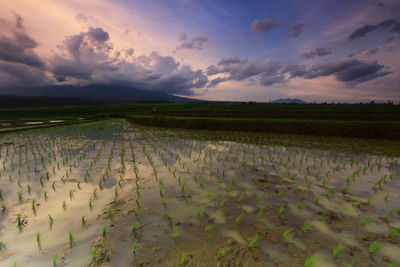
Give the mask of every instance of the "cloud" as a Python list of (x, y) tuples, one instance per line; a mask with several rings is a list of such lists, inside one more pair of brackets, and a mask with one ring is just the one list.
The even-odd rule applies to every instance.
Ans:
[(400, 24), (397, 20), (391, 19), (390, 20), (386, 20), (378, 24), (372, 25), (367, 24), (363, 26), (358, 28), (349, 35), (349, 39), (352, 41), (361, 37), (363, 37), (369, 33), (379, 28), (388, 28), (394, 33), (400, 33)]
[(187, 34), (184, 32), (183, 32), (179, 34), (179, 39), (180, 43), (173, 52), (174, 53), (179, 50), (184, 49), (196, 49), (200, 50), (202, 49), (204, 44), (208, 42), (208, 38), (203, 36), (199, 36), (195, 37), (190, 40), (188, 40)]
[(309, 52), (304, 53), (302, 56), (307, 59), (311, 59), (315, 57), (319, 57), (331, 54), (332, 53), (332, 49), (327, 47), (323, 48), (316, 48), (316, 49)]
[(45, 69), (45, 63), (40, 58), (40, 57), (32, 50), (38, 46), (38, 43), (26, 33), (23, 25), (23, 21), (22, 17), (16, 14), (16, 18), (15, 23), (11, 24), (7, 22), (3, 22), (5, 27), (8, 31), (0, 34), (0, 60), (7, 62), (17, 63), (26, 65), (34, 68), (41, 69)]
[(231, 80), (238, 81), (242, 81), (251, 78), (259, 80), (261, 84), (267, 85), (271, 85), (274, 83), (283, 82), (282, 77), (282, 72), (284, 64), (282, 63), (271, 60), (267, 60), (261, 63), (252, 62), (247, 59), (229, 58), (225, 58), (221, 60), (215, 65), (212, 65), (207, 68), (207, 75), (211, 75), (220, 74), (225, 75), (225, 77), (219, 77), (212, 80), (208, 85), (208, 87), (213, 87), (222, 82)]
[(287, 34), (289, 38), (295, 38), (299, 37), (304, 30), (305, 24), (301, 23), (295, 23), (291, 25), (290, 25), (288, 29)]
[(58, 46), (61, 54), (56, 54), (51, 61), (50, 70), (58, 81), (65, 81), (67, 77), (72, 77), (77, 79), (88, 80), (92, 79), (92, 74), (96, 71), (113, 71), (117, 70), (116, 59), (111, 57), (111, 52), (113, 48), (111, 43), (109, 41), (109, 34), (101, 28), (90, 27), (87, 32), (82, 32), (78, 34), (67, 37), (62, 44)]
[(58, 46), (59, 52), (55, 54), (51, 61), (50, 70), (58, 82), (80, 83), (93, 84), (104, 84), (129, 86), (143, 89), (161, 91), (174, 94), (187, 95), (194, 95), (193, 88), (202, 88), (207, 84), (208, 80), (207, 76), (200, 70), (192, 70), (190, 66), (182, 65), (170, 56), (163, 56), (156, 52), (153, 52), (148, 55), (134, 56), (134, 49), (131, 48), (120, 51), (114, 48), (111, 42), (109, 34), (102, 28), (89, 27), (88, 31), (69, 36)]
[(78, 21), (87, 23), (94, 18), (92, 18), (92, 17), (84, 15), (82, 12), (80, 12), (76, 15), (75, 19)]
[(179, 41), (186, 41), (187, 40), (187, 36), (186, 32), (181, 32), (179, 35)]
[(256, 19), (251, 23), (251, 27), (253, 31), (258, 32), (262, 34), (265, 34), (271, 31), (280, 25), (280, 24), (273, 20), (268, 18), (264, 18), (263, 20)]
[(320, 77), (329, 76), (333, 75), (337, 81), (343, 82), (350, 86), (354, 86), (360, 83), (388, 75), (394, 73), (387, 68), (376, 61), (365, 62), (357, 59), (348, 59), (320, 64), (314, 65), (308, 68), (306, 65), (300, 65), (287, 62), (278, 62), (271, 60), (267, 60), (261, 63), (252, 62), (246, 59), (224, 58), (215, 65), (212, 65), (207, 68), (207, 75), (223, 75), (210, 81), (207, 86), (214, 87), (220, 83), (232, 80), (239, 81), (250, 79), (262, 85), (269, 86), (274, 84), (287, 82), (291, 79), (298, 77), (306, 79), (314, 79)]
[(302, 77), (306, 79), (313, 79), (318, 77), (334, 75), (336, 80), (347, 83), (350, 85), (353, 85), (367, 81), (393, 73), (392, 71), (386, 70), (385, 66), (380, 64), (375, 60), (374, 61), (366, 62), (356, 59), (346, 59), (344, 60), (315, 65), (308, 70), (303, 67), (295, 69), (296, 72), (289, 71), (292, 77)]
[(4, 89), (8, 89), (12, 90), (13, 88), (30, 86), (31, 87), (38, 86), (42, 86), (50, 83), (51, 82), (42, 70), (37, 69), (23, 64), (18, 64), (6, 62), (0, 62), (0, 77), (1, 83), (0, 88), (4, 93)]

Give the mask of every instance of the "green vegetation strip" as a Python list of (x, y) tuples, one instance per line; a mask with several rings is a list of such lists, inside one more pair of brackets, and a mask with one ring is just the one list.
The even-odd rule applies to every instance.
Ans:
[(400, 139), (400, 122), (392, 121), (350, 121), (328, 120), (313, 120), (291, 119), (281, 119), (225, 118), (181, 117), (163, 116), (138, 115), (125, 116), (127, 119), (139, 124), (157, 126), (177, 128), (220, 130), (234, 130), (239, 131), (262, 132), (285, 133), (316, 135), (356, 137), (367, 138), (379, 138)]

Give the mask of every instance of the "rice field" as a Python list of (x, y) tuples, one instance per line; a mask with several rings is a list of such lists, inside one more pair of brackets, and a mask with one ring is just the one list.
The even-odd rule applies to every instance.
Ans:
[(255, 139), (238, 132), (228, 132), (223, 140), (211, 132), (145, 127), (131, 124), (123, 120), (109, 120), (76, 125), (62, 126), (0, 135), (0, 204), (0, 266), (400, 266), (400, 158), (395, 156), (376, 152), (365, 145), (362, 152), (350, 151), (346, 148), (328, 149), (298, 142), (294, 145), (284, 136), (273, 139), (262, 135)]

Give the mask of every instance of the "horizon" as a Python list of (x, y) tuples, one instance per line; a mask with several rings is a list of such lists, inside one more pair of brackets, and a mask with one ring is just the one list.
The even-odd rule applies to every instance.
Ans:
[(124, 86), (145, 90), (162, 92), (177, 96), (214, 101), (256, 102), (285, 98), (297, 98), (310, 103), (368, 103), (372, 101), (379, 103), (400, 103), (400, 3), (394, 0), (376, 1), (302, 1), (288, 0), (276, 2), (272, 1), (195, 1), (189, 0), (159, 1), (93, 0), (83, 1), (59, 1), (41, 0), (33, 2), (18, 0), (6, 0), (0, 12), (0, 93), (45, 86), (86, 85), (98, 84)]

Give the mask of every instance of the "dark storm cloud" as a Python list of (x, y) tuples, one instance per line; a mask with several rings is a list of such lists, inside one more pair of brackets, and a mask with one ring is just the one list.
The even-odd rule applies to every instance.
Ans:
[[(282, 83), (286, 82), (291, 79), (297, 77), (301, 77), (305, 79), (314, 79), (320, 77), (333, 75), (337, 81), (343, 82), (351, 86), (393, 73), (384, 66), (375, 61), (366, 62), (356, 59), (347, 59), (344, 60), (315, 65), (308, 68), (304, 65), (278, 62), (268, 60), (262, 63), (256, 63), (245, 60), (236, 61), (236, 63), (222, 64), (212, 65), (207, 68), (207, 75), (213, 75), (218, 74), (223, 75), (212, 80), (208, 83), (208, 87), (213, 87), (222, 82), (233, 80), (238, 81), (249, 79), (260, 82), (258, 84), (269, 86), (273, 84)], [(225, 58), (219, 62), (227, 61)]]
[(179, 38), (180, 43), (176, 48), (174, 52), (175, 52), (182, 49), (196, 49), (200, 50), (202, 49), (204, 44), (208, 42), (208, 38), (203, 36), (199, 36), (195, 37), (190, 40), (188, 38), (186, 33), (184, 32), (182, 33), (180, 33)]
[(336, 80), (347, 83), (351, 84), (355, 84), (363, 82), (377, 78), (385, 76), (392, 73), (393, 71), (385, 70), (385, 66), (380, 64), (376, 61), (366, 62), (355, 59), (348, 59), (339, 61), (322, 64), (314, 65), (308, 70), (303, 67), (303, 70), (295, 68), (296, 72), (289, 71), (292, 77), (302, 77), (306, 79), (313, 79), (318, 77), (334, 75)]
[(224, 58), (218, 62), (217, 65), (226, 65), (238, 63), (242, 63), (244, 61), (238, 58)]
[(30, 86), (40, 86), (48, 84), (50, 82), (43, 71), (39, 70), (40, 69), (33, 68), (27, 65), (5, 62), (0, 62), (0, 82), (1, 80), (0, 88), (3, 89), (7, 88), (10, 89), (29, 85)]
[(238, 81), (245, 80), (251, 78), (256, 78), (260, 79), (260, 83), (267, 85), (271, 85), (274, 83), (280, 82), (282, 81), (281, 77), (283, 68), (283, 63), (277, 62), (270, 60), (260, 63), (251, 62), (247, 59), (225, 58), (218, 62), (217, 65), (212, 65), (207, 68), (207, 74), (210, 75), (221, 74), (227, 76), (222, 78), (220, 77), (213, 79), (208, 85), (208, 87), (214, 87), (219, 83), (231, 80)]
[(310, 59), (315, 57), (319, 57), (331, 54), (332, 53), (332, 49), (327, 47), (328, 48), (316, 48), (316, 49), (309, 52), (304, 53), (302, 56), (307, 59)]
[(367, 24), (363, 26), (358, 28), (353, 32), (349, 35), (349, 39), (352, 41), (356, 39), (364, 36), (373, 31), (374, 31), (379, 28), (383, 28), (390, 29), (391, 32), (395, 32), (400, 33), (400, 24), (397, 20), (391, 19), (390, 20), (386, 20), (381, 23), (373, 25), (369, 25)]
[(40, 57), (32, 50), (38, 46), (38, 43), (28, 35), (25, 31), (23, 24), (23, 19), (16, 13), (16, 19), (14, 25), (6, 25), (9, 32), (7, 36), (4, 32), (0, 34), (0, 60), (7, 62), (19, 63), (36, 68), (41, 69), (45, 68), (45, 64), (40, 58)]
[[(194, 95), (193, 88), (202, 88), (208, 81), (207, 76), (200, 70), (196, 71), (187, 66), (182, 65), (170, 56), (161, 56), (156, 51), (147, 56), (145, 55), (134, 57), (134, 49), (131, 48), (121, 51), (114, 49), (110, 41), (109, 34), (101, 28), (89, 28), (88, 32), (82, 32), (78, 34), (67, 37), (63, 43), (59, 46), (60, 53), (56, 54), (51, 61), (51, 71), (57, 81), (61, 82), (72, 81), (77, 82), (92, 83), (113, 84), (136, 87), (142, 89), (162, 91), (169, 93), (185, 95)], [(193, 42), (197, 42), (196, 37)]]
[(306, 24), (300, 23), (295, 23), (291, 25), (290, 25), (288, 29), (287, 34), (289, 38), (296, 38), (300, 36), (304, 29), (305, 25)]
[(67, 37), (62, 44), (58, 46), (62, 55), (56, 54), (51, 61), (50, 70), (58, 81), (65, 81), (67, 77), (72, 77), (77, 79), (92, 80), (92, 74), (97, 71), (115, 71), (119, 68), (116, 63), (116, 59), (111, 56), (112, 45), (108, 42), (109, 38), (109, 34), (101, 28), (90, 27), (87, 32), (82, 32), (78, 34)]
[(271, 31), (280, 25), (280, 24), (273, 20), (268, 18), (265, 18), (261, 20), (257, 19), (252, 22), (251, 25), (252, 30), (260, 33), (265, 34)]

